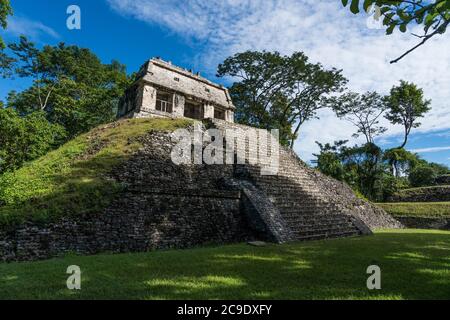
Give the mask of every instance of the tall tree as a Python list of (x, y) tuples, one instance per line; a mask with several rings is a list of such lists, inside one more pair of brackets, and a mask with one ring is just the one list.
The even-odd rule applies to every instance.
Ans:
[[(10, 0), (0, 0), (0, 28), (5, 29), (6, 29), (7, 25), (7, 18), (8, 16), (13, 14), (12, 8), (10, 4)], [(0, 50), (4, 49), (5, 45), (1, 37), (0, 38)]]
[(398, 124), (404, 126), (404, 139), (402, 144), (399, 149), (404, 148), (408, 142), (408, 138), (413, 128), (417, 128), (422, 124), (418, 122), (418, 119), (424, 117), (425, 114), (431, 110), (430, 105), (432, 100), (426, 100), (422, 89), (418, 88), (415, 84), (406, 82), (402, 80), (399, 86), (394, 86), (391, 90), (390, 95), (386, 97), (386, 101), (388, 108), (388, 112), (385, 117), (387, 119), (393, 124)]
[(110, 121), (114, 118), (118, 100), (131, 81), (126, 74), (125, 67), (116, 61), (109, 64), (102, 64), (98, 57), (88, 49), (80, 48), (76, 46), (68, 46), (62, 43), (56, 46), (45, 46), (41, 49), (37, 49), (34, 44), (25, 37), (21, 37), (18, 43), (8, 45), (10, 51), (8, 68), (3, 68), (4, 75), (13, 75), (18, 77), (29, 78), (33, 80), (32, 86), (20, 93), (11, 92), (8, 97), (8, 106), (14, 108), (24, 115), (37, 111), (44, 111), (51, 122), (59, 124), (65, 127), (70, 137), (87, 130), (98, 124)]
[(236, 117), (238, 122), (266, 129), (281, 128), (281, 138), (293, 148), (301, 126), (307, 121), (316, 116), (318, 110), (327, 106), (324, 98), (335, 92), (340, 92), (347, 82), (340, 70), (333, 69), (327, 70), (320, 64), (310, 63), (308, 58), (304, 53), (298, 52), (294, 53), (290, 56), (283, 56), (277, 52), (265, 52), (247, 51), (228, 58), (218, 67), (218, 77), (229, 77), (237, 81), (230, 87), (230, 92), (237, 107)]
[(450, 22), (450, 0), (382, 0), (341, 0), (345, 7), (350, 3), (350, 11), (357, 15), (360, 11), (361, 2), (364, 10), (368, 11), (372, 6), (376, 6), (378, 15), (382, 16), (384, 25), (386, 26), (386, 32), (389, 36), (397, 28), (402, 32), (406, 32), (409, 25), (421, 24), (424, 31), (422, 35), (413, 35), (420, 39), (419, 43), (396, 59), (392, 60), (391, 63), (396, 63), (410, 53), (426, 43), (430, 39), (438, 35), (445, 33)]
[(380, 118), (386, 110), (386, 105), (382, 96), (375, 92), (368, 92), (364, 94), (359, 94), (351, 92), (341, 96), (341, 97), (328, 99), (331, 105), (338, 117), (346, 120), (355, 125), (358, 130), (354, 137), (357, 138), (361, 135), (365, 135), (366, 143), (374, 143), (374, 138), (377, 136), (386, 132), (387, 128), (380, 126), (379, 121)]

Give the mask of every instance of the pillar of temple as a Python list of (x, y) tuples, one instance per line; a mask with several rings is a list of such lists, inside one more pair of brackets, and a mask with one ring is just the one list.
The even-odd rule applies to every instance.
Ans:
[(225, 120), (228, 122), (234, 123), (234, 111), (232, 110), (227, 110), (225, 116)]
[(155, 110), (156, 106), (156, 100), (157, 90), (153, 87), (149, 85), (144, 85), (143, 89), (142, 98), (142, 105), (140, 111), (143, 112), (151, 112)]
[(210, 104), (205, 104), (204, 107), (204, 118), (206, 119), (210, 118), (214, 118), (214, 106)]
[(186, 100), (184, 96), (180, 94), (176, 94), (174, 95), (173, 110), (173, 115), (176, 117), (184, 117), (185, 103)]

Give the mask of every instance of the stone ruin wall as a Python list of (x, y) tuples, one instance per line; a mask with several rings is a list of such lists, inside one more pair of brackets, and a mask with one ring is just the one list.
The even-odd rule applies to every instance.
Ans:
[[(234, 122), (234, 107), (231, 98), (227, 89), (208, 80), (162, 60), (156, 59), (152, 59), (142, 67), (139, 73), (139, 79), (126, 91), (125, 95), (121, 100), (118, 115), (120, 117), (142, 118), (155, 117), (166, 117), (179, 118), (184, 116), (184, 109), (187, 99), (200, 104), (204, 110), (204, 118), (214, 118), (215, 107), (224, 112), (225, 120), (229, 122)], [(165, 91), (174, 95), (173, 113), (160, 112), (155, 109), (157, 91)]]
[[(242, 174), (245, 167), (232, 165), (174, 165), (169, 156), (174, 145), (170, 133), (158, 132), (151, 132), (139, 139), (143, 147), (128, 160), (111, 172), (110, 177), (123, 185), (124, 189), (104, 211), (93, 214), (68, 217), (46, 225), (27, 223), (7, 232), (0, 231), (0, 261), (18, 261), (44, 259), (68, 253), (93, 254), (104, 252), (143, 252), (156, 249), (185, 248), (208, 244), (222, 244), (243, 242), (256, 239), (281, 243), (292, 239), (290, 229), (280, 217), (280, 213), (265, 194)], [(397, 227), (402, 226), (393, 219), (389, 219), (383, 209), (377, 212), (374, 207), (356, 198), (349, 188), (310, 169), (305, 169), (308, 175), (322, 190), (323, 194), (337, 202), (339, 207), (345, 206), (371, 227)]]
[(7, 232), (0, 231), (0, 261), (20, 261), (44, 259), (69, 253), (88, 254), (95, 254), (103, 252), (144, 252), (157, 249), (186, 248), (208, 244), (222, 244), (242, 242), (258, 239), (266, 240), (264, 224), (255, 220), (249, 221), (244, 213), (252, 210), (239, 189), (228, 185), (224, 181), (233, 176), (233, 166), (202, 166), (174, 165), (169, 157), (173, 144), (169, 133), (153, 132), (139, 139), (144, 147), (126, 162), (116, 168), (110, 177), (124, 185), (124, 191), (101, 213), (67, 217), (46, 225), (27, 223)]

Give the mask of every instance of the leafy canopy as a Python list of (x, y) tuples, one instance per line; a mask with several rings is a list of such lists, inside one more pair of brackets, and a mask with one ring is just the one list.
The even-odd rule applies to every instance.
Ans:
[(8, 106), (17, 110), (22, 114), (28, 114), (37, 111), (44, 111), (51, 122), (62, 125), (67, 131), (69, 138), (96, 126), (96, 125), (114, 120), (119, 99), (131, 80), (126, 74), (125, 67), (116, 61), (109, 64), (103, 64), (97, 56), (88, 49), (71, 46), (61, 43), (55, 46), (45, 46), (40, 50), (25, 37), (21, 37), (19, 41), (8, 45), (9, 55), (3, 61), (3, 76), (29, 78), (33, 80), (32, 86), (20, 93), (12, 91), (8, 97)]
[(26, 162), (37, 158), (45, 154), (61, 141), (65, 135), (64, 129), (60, 126), (49, 123), (44, 113), (39, 111), (31, 113), (24, 117), (21, 117), (18, 112), (10, 108), (0, 108), (0, 173), (14, 170), (22, 166)]
[(417, 24), (422, 25), (424, 31), (422, 35), (414, 35), (422, 41), (390, 63), (396, 63), (413, 51), (424, 44), (430, 39), (438, 35), (445, 33), (450, 22), (450, 0), (405, 0), (401, 1), (389, 0), (341, 0), (344, 6), (350, 5), (350, 11), (355, 14), (359, 14), (361, 5), (367, 13), (371, 7), (376, 6), (379, 15), (383, 18), (383, 24), (386, 28), (386, 32), (389, 36), (397, 28), (402, 32), (406, 32), (409, 26)]
[(318, 110), (326, 107), (325, 98), (336, 92), (340, 92), (348, 81), (343, 76), (341, 70), (331, 69), (327, 70), (319, 63), (315, 64), (310, 62), (307, 56), (301, 52), (296, 52), (289, 56), (284, 56), (277, 52), (255, 51), (247, 51), (228, 58), (218, 67), (218, 77), (228, 77), (235, 80), (229, 91), (237, 108), (236, 117), (238, 122), (266, 129), (279, 128), (282, 142), (293, 147), (302, 124), (316, 116)]
[(401, 81), (399, 86), (394, 86), (391, 90), (390, 94), (386, 99), (388, 108), (388, 112), (385, 117), (388, 120), (393, 124), (398, 124), (404, 126), (404, 139), (402, 144), (399, 148), (405, 147), (408, 141), (408, 138), (413, 128), (418, 128), (421, 124), (417, 119), (424, 117), (426, 113), (431, 110), (430, 103), (431, 105), (431, 100), (426, 100), (422, 89), (418, 88), (415, 84), (404, 81)]
[(351, 92), (338, 97), (335, 97), (329, 100), (331, 108), (335, 111), (337, 116), (348, 121), (357, 127), (357, 131), (354, 135), (356, 138), (363, 134), (367, 143), (374, 143), (374, 138), (379, 135), (383, 134), (387, 129), (379, 124), (379, 119), (386, 110), (386, 104), (385, 104), (382, 96), (375, 92), (368, 92), (364, 94), (360, 94)]
[[(8, 15), (12, 15), (13, 13), (11, 5), (9, 0), (0, 0), (0, 28), (6, 29), (7, 25), (7, 19)], [(1, 37), (0, 38), (0, 50), (3, 49), (4, 49), (4, 43)]]

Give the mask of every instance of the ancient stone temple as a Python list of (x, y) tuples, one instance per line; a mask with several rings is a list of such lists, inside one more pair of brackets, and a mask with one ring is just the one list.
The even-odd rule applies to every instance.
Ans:
[(153, 58), (143, 65), (139, 71), (137, 80), (126, 92), (121, 101), (118, 113), (119, 117), (139, 118), (148, 117), (164, 117), (175, 118), (184, 117), (198, 120), (207, 119), (217, 119), (224, 120), (228, 122), (234, 122), (234, 111), (235, 109), (228, 91), (225, 87), (214, 83), (192, 72), (176, 66), (159, 58)]
[[(258, 240), (280, 243), (368, 235), (376, 228), (400, 228), (404, 226), (378, 207), (357, 197), (348, 185), (324, 175), (306, 164), (290, 149), (280, 144), (277, 139), (267, 139), (267, 131), (233, 122), (234, 108), (227, 90), (199, 76), (158, 59), (152, 59), (141, 68), (138, 79), (123, 98), (119, 116), (123, 118), (160, 117), (169, 118), (165, 121), (150, 119), (123, 119), (92, 130), (87, 136), (92, 146), (79, 159), (87, 159), (103, 151), (102, 159), (117, 159), (117, 164), (104, 177), (114, 186), (121, 186), (116, 194), (99, 210), (71, 215), (45, 224), (29, 221), (9, 230), (0, 230), (0, 261), (14, 261), (43, 259), (71, 252), (86, 254), (105, 252), (141, 252), (158, 249), (185, 248), (204, 245), (234, 243)], [(215, 156), (223, 153), (222, 161), (212, 164), (203, 160), (178, 163), (172, 157), (179, 144), (175, 132), (152, 129), (152, 122), (176, 122), (185, 123), (184, 129), (196, 144), (186, 148), (194, 153), (186, 158), (193, 161), (200, 150), (200, 157), (210, 152), (210, 143), (223, 142), (214, 152)], [(100, 138), (104, 134), (111, 137), (110, 145), (118, 133), (128, 132), (129, 126), (148, 124), (148, 131), (137, 137), (129, 137), (128, 142), (140, 146), (125, 156), (108, 151), (108, 141)], [(181, 117), (193, 118), (201, 121), (173, 121), (169, 119)], [(74, 165), (80, 166), (78, 157)]]

